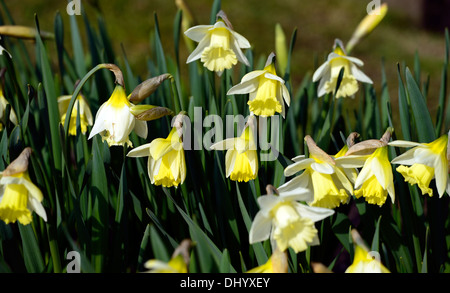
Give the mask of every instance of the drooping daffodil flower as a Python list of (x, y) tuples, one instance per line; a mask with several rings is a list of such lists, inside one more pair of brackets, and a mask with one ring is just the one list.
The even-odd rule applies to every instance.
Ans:
[(132, 144), (129, 138), (130, 133), (134, 130), (139, 137), (146, 138), (148, 133), (146, 121), (137, 120), (135, 116), (131, 112), (132, 103), (128, 100), (123, 83), (117, 83), (111, 96), (105, 103), (101, 105), (96, 114), (94, 126), (93, 126), (88, 139), (91, 139), (94, 135), (99, 134), (102, 136), (102, 140), (107, 142), (109, 146), (119, 145), (124, 146), (126, 145), (131, 147)]
[(28, 173), (28, 162), (32, 152), (31, 148), (27, 147), (22, 152), (4, 171), (0, 173), (0, 219), (7, 224), (16, 222), (17, 221), (23, 225), (27, 225), (31, 223), (32, 219), (32, 212), (36, 212), (44, 221), (47, 221), (47, 215), (42, 203), (43, 199), (43, 195), (39, 188), (34, 184), (32, 182)]
[(139, 146), (129, 152), (126, 156), (133, 157), (148, 157), (148, 174), (152, 184), (167, 187), (177, 186), (183, 183), (186, 177), (186, 165), (182, 137), (182, 119), (183, 115), (179, 114), (175, 119), (174, 126), (169, 134), (166, 138), (159, 138), (155, 139), (150, 143)]
[(191, 39), (199, 43), (194, 51), (187, 57), (187, 63), (189, 63), (199, 59), (208, 70), (216, 72), (220, 76), (225, 69), (229, 69), (236, 65), (238, 61), (248, 66), (250, 64), (241, 49), (246, 48), (250, 48), (250, 44), (246, 38), (234, 31), (224, 12), (220, 11), (217, 16), (218, 20), (214, 25), (199, 25), (191, 28), (185, 31), (185, 35)]
[(298, 189), (292, 192), (283, 193), (277, 191), (258, 197), (258, 202), (260, 209), (253, 220), (249, 235), (249, 240), (250, 244), (271, 239), (272, 247), (276, 247), (282, 252), (291, 247), (296, 253), (304, 251), (310, 246), (319, 245), (318, 231), (315, 227), (314, 223), (334, 214), (335, 210), (317, 207), (312, 207), (299, 203), (308, 199), (311, 195), (311, 191), (307, 189)]
[(144, 268), (148, 269), (147, 273), (188, 273), (188, 268), (190, 260), (190, 255), (189, 251), (193, 244), (190, 239), (184, 239), (180, 244), (175, 250), (172, 255), (170, 260), (167, 262), (162, 261), (157, 259), (153, 259), (149, 260), (144, 263)]
[[(69, 135), (76, 136), (77, 132), (76, 125), (76, 121), (79, 112), (80, 120), (80, 125), (81, 133), (85, 134), (87, 131), (87, 127), (93, 125), (93, 116), (89, 106), (84, 96), (79, 94), (76, 99), (75, 103), (70, 116), (69, 127), (68, 131)], [(58, 98), (58, 106), (60, 115), (61, 123), (64, 125), (65, 120), (70, 101), (72, 97), (71, 95), (65, 95)]]
[(308, 134), (305, 138), (309, 152), (309, 159), (303, 155), (293, 158), (294, 163), (288, 166), (284, 172), (285, 176), (291, 176), (303, 170), (303, 173), (295, 177), (278, 188), (281, 192), (285, 192), (305, 188), (311, 191), (312, 197), (305, 201), (311, 206), (322, 207), (332, 209), (348, 202), (353, 191), (353, 185), (349, 180), (341, 168), (337, 166), (335, 160), (320, 148)]
[(417, 184), (423, 194), (433, 195), (433, 191), (430, 187), (431, 180), (434, 178), (439, 196), (442, 197), (444, 193), (450, 194), (450, 183), (448, 171), (448, 159), (449, 155), (448, 144), (449, 135), (445, 134), (432, 142), (428, 143), (419, 143), (400, 140), (393, 141), (389, 143), (390, 146), (410, 148), (411, 149), (393, 159), (391, 163), (401, 165), (395, 169), (404, 177), (405, 181), (412, 185)]
[(214, 150), (227, 150), (225, 158), (226, 172), (226, 177), (234, 181), (242, 182), (242, 181), (246, 182), (256, 179), (258, 172), (258, 160), (256, 144), (253, 133), (255, 116), (250, 114), (247, 124), (239, 137), (233, 138), (229, 138), (213, 144), (210, 148)]
[(347, 56), (342, 44), (340, 40), (336, 40), (333, 51), (328, 56), (326, 62), (321, 65), (313, 74), (313, 83), (320, 80), (318, 88), (318, 98), (328, 93), (334, 93), (336, 89), (339, 74), (342, 68), (345, 68), (340, 86), (335, 95), (336, 98), (347, 97), (351, 97), (359, 90), (358, 81), (370, 84), (373, 83), (371, 79), (358, 68), (364, 65), (363, 61), (355, 57)]
[(276, 112), (281, 114), (284, 119), (286, 110), (285, 107), (285, 101), (288, 107), (290, 104), (290, 95), (283, 79), (277, 76), (274, 62), (275, 58), (275, 54), (271, 53), (268, 58), (265, 66), (263, 70), (256, 70), (244, 75), (240, 83), (232, 87), (227, 93), (227, 95), (244, 94), (249, 94), (249, 99), (248, 103), (250, 112), (258, 116), (267, 117), (273, 116)]
[(353, 239), (354, 245), (354, 255), (352, 264), (346, 269), (345, 273), (391, 273), (381, 262), (380, 255), (377, 251), (370, 251), (365, 244), (358, 232), (354, 229), (352, 229), (351, 234)]
[(288, 273), (288, 259), (286, 251), (282, 251), (277, 247), (276, 247), (273, 252), (271, 256), (267, 261), (267, 262), (261, 265), (247, 271), (247, 273)]
[(392, 167), (389, 160), (388, 151), (388, 143), (392, 133), (393, 129), (389, 128), (380, 140), (373, 139), (360, 142), (354, 145), (347, 151), (345, 156), (337, 158), (338, 164), (347, 168), (362, 168), (357, 177), (354, 186), (355, 190), (354, 194), (356, 198), (364, 197), (367, 202), (371, 204), (376, 204), (381, 207), (385, 202), (389, 193), (392, 203), (395, 201), (395, 191), (394, 187)]

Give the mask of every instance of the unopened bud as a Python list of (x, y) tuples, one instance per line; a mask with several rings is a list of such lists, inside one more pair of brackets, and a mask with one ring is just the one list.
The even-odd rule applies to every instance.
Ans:
[(280, 71), (281, 75), (284, 75), (287, 67), (288, 61), (288, 51), (286, 43), (286, 39), (285, 34), (280, 24), (278, 22), (275, 26), (275, 48), (277, 59), (278, 67)]
[[(0, 35), (3, 35), (17, 38), (26, 39), (35, 39), (37, 34), (37, 30), (35, 28), (31, 27), (16, 25), (2, 25), (4, 26), (0, 26)], [(40, 35), (42, 39), (54, 39), (54, 34), (49, 32), (44, 31), (40, 30)]]
[(167, 115), (172, 115), (173, 113), (170, 109), (163, 107), (156, 106), (150, 105), (137, 105), (139, 106), (134, 106), (130, 107), (130, 112), (134, 115), (136, 119), (144, 121), (149, 121), (158, 119)]
[(141, 102), (146, 98), (155, 92), (157, 89), (162, 83), (164, 81), (169, 78), (173, 78), (171, 74), (166, 73), (146, 80), (144, 81), (135, 88), (129, 96), (129, 101), (135, 104), (137, 104)]

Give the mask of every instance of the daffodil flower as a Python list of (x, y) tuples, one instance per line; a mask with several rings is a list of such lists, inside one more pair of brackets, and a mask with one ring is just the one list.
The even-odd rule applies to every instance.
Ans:
[(234, 86), (228, 91), (227, 95), (244, 94), (249, 94), (249, 99), (248, 104), (251, 112), (258, 116), (267, 117), (273, 116), (276, 112), (280, 113), (285, 118), (285, 109), (284, 100), (289, 107), (290, 101), (290, 95), (284, 80), (277, 76), (274, 61), (275, 56), (272, 52), (268, 58), (265, 66), (263, 70), (259, 70), (253, 71), (244, 75), (240, 83)]
[(131, 147), (132, 143), (129, 139), (129, 134), (134, 130), (139, 137), (146, 138), (147, 136), (147, 125), (145, 121), (137, 120), (130, 110), (133, 105), (129, 101), (126, 96), (124, 86), (117, 84), (110, 98), (103, 104), (101, 106), (96, 113), (95, 122), (88, 139), (90, 139), (97, 134), (101, 134), (103, 141), (107, 141), (109, 146), (118, 145), (127, 145)]
[(220, 75), (225, 69), (229, 69), (239, 61), (249, 67), (249, 63), (241, 49), (244, 48), (251, 48), (248, 40), (241, 35), (234, 31), (223, 12), (221, 13), (222, 19), (217, 21), (214, 25), (199, 25), (191, 28), (185, 31), (185, 35), (194, 41), (199, 42), (199, 43), (195, 50), (191, 53), (187, 59), (187, 63), (200, 59), (201, 61), (208, 70), (213, 71)]
[(126, 156), (133, 157), (148, 157), (148, 174), (152, 184), (167, 187), (177, 186), (183, 183), (186, 177), (186, 167), (183, 143), (177, 127), (173, 127), (167, 138), (160, 138), (154, 139), (151, 143), (140, 146), (130, 151)]
[(359, 90), (358, 81), (370, 84), (373, 83), (371, 79), (358, 68), (358, 66), (363, 66), (363, 62), (358, 58), (347, 56), (343, 49), (342, 45), (335, 45), (334, 51), (329, 54), (326, 62), (321, 65), (313, 74), (313, 82), (320, 81), (318, 88), (318, 98), (328, 93), (332, 93), (335, 91), (339, 74), (341, 69), (344, 68), (344, 74), (339, 88), (336, 94), (336, 98), (353, 96)]
[[(0, 85), (0, 131), (2, 131), (6, 122), (5, 114), (6, 108), (9, 103), (6, 99), (4, 95), (2, 87)], [(17, 117), (15, 112), (12, 107), (10, 110), (9, 116), (9, 120), (15, 125), (17, 125), (18, 124)]]
[(286, 177), (291, 176), (300, 171), (304, 170), (302, 174), (295, 177), (278, 188), (280, 192), (287, 191), (292, 191), (299, 188), (306, 188), (312, 191), (313, 197), (307, 199), (307, 203), (311, 206), (322, 207), (332, 209), (348, 202), (353, 191), (353, 186), (341, 168), (337, 167), (334, 159), (317, 146), (311, 137), (309, 135), (305, 137), (310, 155), (308, 159), (304, 155), (293, 158), (294, 163), (290, 165), (285, 169), (284, 173)]
[(240, 137), (227, 139), (216, 143), (211, 146), (211, 149), (216, 150), (227, 150), (225, 158), (226, 170), (226, 177), (234, 181), (243, 182), (241, 181), (247, 182), (256, 178), (258, 173), (258, 158), (252, 128), (251, 126), (247, 125)]
[[(71, 113), (69, 125), (69, 135), (76, 136), (77, 132), (76, 126), (76, 122), (78, 114), (78, 109), (80, 113), (80, 125), (81, 131), (84, 135), (87, 131), (87, 127), (93, 125), (93, 118), (92, 113), (86, 100), (83, 95), (78, 95)], [(68, 107), (69, 107), (70, 102), (72, 95), (65, 95), (58, 98), (58, 106), (61, 119), (61, 123), (64, 125), (65, 120)]]
[[(423, 194), (433, 195), (433, 191), (429, 186), (432, 179), (435, 179), (435, 181), (439, 197), (442, 197), (446, 190), (449, 195), (450, 193), (450, 182), (448, 172), (448, 159), (447, 155), (448, 143), (448, 134), (445, 134), (434, 141), (430, 143), (418, 143), (400, 140), (397, 140), (389, 143), (390, 146), (403, 147), (411, 149), (393, 159), (391, 164), (402, 164), (395, 169), (405, 178), (405, 181), (411, 184), (417, 184)], [(406, 167), (405, 165), (409, 165), (411, 167)]]
[(178, 255), (175, 257), (170, 259), (169, 262), (164, 262), (160, 260), (155, 259), (149, 260), (144, 264), (144, 267), (149, 270), (148, 273), (187, 273), (187, 267), (186, 263), (185, 263), (182, 255)]
[(28, 160), (31, 153), (31, 148), (26, 148), (17, 159), (12, 162), (4, 171), (0, 173), (0, 219), (4, 221), (7, 224), (18, 221), (23, 225), (28, 225), (32, 220), (32, 212), (36, 212), (44, 221), (47, 221), (47, 217), (46, 212), (42, 204), (43, 199), (43, 195), (39, 188), (32, 183), (27, 170), (28, 166)]
[(247, 271), (247, 273), (288, 273), (288, 263), (286, 251), (282, 251), (277, 247), (276, 247), (271, 256), (266, 263), (254, 268)]
[(372, 251), (370, 252), (366, 246), (363, 242), (358, 232), (354, 228), (351, 232), (355, 245), (354, 256), (352, 264), (346, 269), (345, 273), (391, 273), (381, 262), (379, 253)]
[(381, 206), (385, 203), (388, 193), (393, 204), (395, 197), (395, 191), (394, 187), (392, 167), (389, 160), (388, 151), (388, 141), (392, 132), (389, 128), (380, 140), (367, 140), (356, 144), (349, 149), (344, 157), (339, 158), (339, 164), (347, 168), (362, 168), (357, 177), (354, 186), (355, 190), (354, 194), (357, 199), (363, 196), (368, 203)]
[(269, 194), (258, 197), (258, 202), (260, 209), (253, 220), (249, 235), (250, 244), (266, 240), (270, 237), (275, 244), (273, 247), (277, 247), (280, 251), (284, 251), (290, 246), (296, 253), (304, 251), (310, 246), (319, 244), (318, 232), (315, 227), (314, 223), (332, 215), (334, 211), (330, 209), (315, 207), (311, 207), (298, 202), (303, 201), (310, 197), (311, 190), (305, 189), (298, 189), (294, 192), (280, 193), (276, 195)]

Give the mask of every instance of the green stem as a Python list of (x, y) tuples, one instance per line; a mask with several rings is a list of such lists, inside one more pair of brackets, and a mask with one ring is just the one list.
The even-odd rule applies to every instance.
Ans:
[(172, 75), (168, 78), (170, 78), (171, 86), (173, 101), (175, 109), (175, 113), (178, 113), (183, 110), (181, 98), (178, 92), (175, 79)]

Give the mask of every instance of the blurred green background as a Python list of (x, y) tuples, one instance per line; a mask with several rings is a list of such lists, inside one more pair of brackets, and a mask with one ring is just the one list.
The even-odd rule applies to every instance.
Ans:
[[(280, 23), (289, 41), (294, 28), (298, 29), (295, 49), (292, 64), (292, 80), (294, 88), (300, 83), (307, 72), (313, 72), (317, 63), (322, 61), (330, 51), (335, 38), (339, 38), (345, 43), (349, 40), (358, 23), (366, 14), (367, 0), (341, 0), (337, 1), (323, 0), (310, 1), (304, 0), (279, 0), (275, 1), (247, 0), (222, 0), (222, 8), (227, 14), (235, 29), (251, 42), (255, 58), (266, 56), (274, 49), (275, 24)], [(387, 2), (389, 6), (388, 14), (372, 34), (353, 50), (352, 55), (366, 62), (363, 69), (374, 81), (375, 88), (379, 93), (381, 80), (381, 63), (384, 58), (392, 102), (395, 110), (397, 97), (397, 63), (403, 63), (413, 69), (415, 53), (419, 55), (423, 82), (429, 78), (428, 107), (433, 117), (437, 107), (435, 98), (438, 94), (445, 49), (443, 24), (438, 22), (441, 17), (446, 18), (444, 14), (449, 1), (445, 0), (427, 1), (391, 0)], [(135, 74), (144, 78), (148, 77), (147, 59), (151, 57), (150, 35), (154, 30), (154, 12), (158, 17), (163, 45), (167, 56), (173, 56), (173, 23), (177, 8), (173, 0), (138, 0), (130, 1), (108, 0), (82, 0), (84, 8), (83, 14), (95, 24), (98, 12), (102, 14), (116, 53), (120, 56), (122, 44)], [(24, 0), (26, 1), (5, 1), (17, 24), (34, 26), (34, 16), (36, 12), (42, 29), (52, 32), (55, 13), (59, 10), (64, 20), (65, 29), (69, 30), (69, 17), (66, 12), (67, 1), (56, 0), (38, 1)], [(190, 7), (198, 24), (209, 24), (212, 0), (184, 0)], [(425, 9), (425, 3), (438, 4), (437, 12)], [(185, 60), (189, 53), (183, 43), (180, 59)], [(78, 16), (81, 33), (85, 35), (82, 16)], [(71, 49), (70, 38), (65, 37), (66, 47)], [(429, 19), (434, 20), (430, 25)]]

